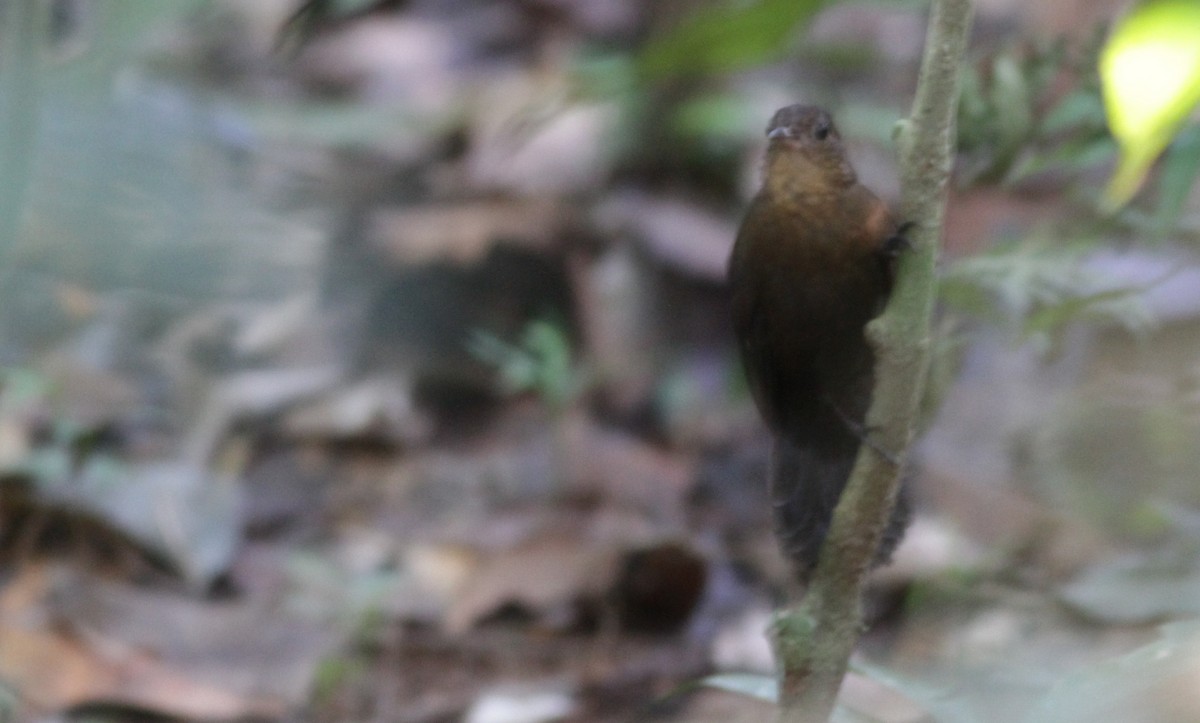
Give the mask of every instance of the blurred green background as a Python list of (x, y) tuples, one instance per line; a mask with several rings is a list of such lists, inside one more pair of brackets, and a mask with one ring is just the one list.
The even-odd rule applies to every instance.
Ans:
[[(764, 629), (787, 588), (764, 493), (767, 441), (739, 373), (727, 321), (723, 268), (742, 210), (757, 188), (764, 125), (776, 108), (799, 100), (833, 111), (861, 180), (893, 204), (899, 195), (891, 128), (909, 110), (928, 4), (911, 0), (704, 2), (696, 0), (256, 0), (10, 0), (0, 17), (0, 720), (316, 720), (465, 721), (760, 720), (771, 710), (760, 700), (690, 684), (714, 673), (748, 674), (726, 687), (753, 692), (772, 669)], [(875, 573), (871, 622), (842, 699), (841, 720), (1188, 721), (1199, 715), (1196, 615), (1200, 608), (1200, 205), (1195, 188), (1200, 152), (1188, 62), (1155, 71), (1184, 89), (1144, 125), (1108, 121), (1130, 105), (1107, 63), (1127, 43), (1189, 45), (1200, 33), (1188, 3), (1156, 0), (1138, 12), (1121, 2), (979, 1), (959, 112), (959, 149), (945, 232), (934, 370), (914, 475), (918, 516), (894, 564)], [(1138, 13), (1166, 14), (1165, 30), (1123, 30)]]

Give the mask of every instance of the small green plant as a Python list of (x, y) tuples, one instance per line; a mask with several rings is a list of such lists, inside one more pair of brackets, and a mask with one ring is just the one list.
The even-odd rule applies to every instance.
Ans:
[(1092, 322), (1119, 326), (1133, 332), (1145, 331), (1153, 326), (1153, 320), (1140, 297), (1143, 286), (1120, 286), (1100, 272), (1089, 269), (1082, 263), (1094, 244), (1087, 241), (1068, 244), (1056, 239), (1031, 237), (1022, 241), (1004, 244), (987, 253), (959, 260), (948, 266), (940, 278), (939, 298), (949, 308), (972, 317), (995, 323), (1016, 323), (1023, 339), (1042, 349), (1050, 348), (1058, 334), (1073, 322)]
[(28, 440), (0, 459), (0, 475), (27, 481), (42, 491), (68, 484), (77, 479), (82, 468), (89, 465), (92, 480), (110, 484), (118, 482), (125, 471), (119, 459), (95, 448), (97, 430), (89, 428), (68, 417), (56, 402), (56, 390), (53, 381), (41, 372), (26, 368), (13, 367), (0, 370), (0, 425), (21, 433)]
[[(1064, 38), (1031, 46), (1020, 44), (1000, 50), (986, 60), (966, 68), (962, 75), (962, 95), (958, 109), (960, 166), (958, 182), (963, 185), (974, 183), (1014, 183), (1041, 172), (1054, 171), (1074, 174), (1109, 161), (1117, 150), (1105, 126), (1102, 100), (1095, 65), (1101, 36), (1097, 33), (1076, 48), (1069, 48)], [(1063, 78), (1069, 79), (1067, 90), (1060, 90)]]
[(367, 662), (360, 657), (352, 654), (337, 654), (324, 659), (318, 664), (311, 687), (310, 700), (314, 708), (321, 709), (337, 706), (339, 693), (353, 689), (367, 678), (369, 671)]
[(585, 385), (585, 373), (572, 362), (572, 349), (566, 330), (552, 322), (541, 319), (530, 321), (524, 328), (516, 344), (509, 343), (488, 332), (476, 330), (468, 342), (468, 348), (475, 357), (495, 367), (499, 373), (501, 386), (506, 393), (515, 394), (533, 392), (549, 407), (556, 411), (563, 411), (579, 396)]

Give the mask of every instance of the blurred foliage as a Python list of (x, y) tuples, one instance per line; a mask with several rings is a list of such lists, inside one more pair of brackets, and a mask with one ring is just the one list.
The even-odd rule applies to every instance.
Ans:
[[(973, 183), (1011, 183), (1050, 170), (1074, 173), (1107, 161), (1115, 150), (1103, 122), (1103, 109), (1093, 65), (1100, 38), (1098, 34), (1072, 53), (1065, 39), (1012, 46), (1002, 50), (978, 66), (970, 66), (964, 70), (958, 122), (960, 160), (959, 183), (966, 185)], [(1065, 77), (1069, 89), (1064, 93), (1060, 88)]]
[(797, 32), (820, 9), (826, 4), (826, 0), (758, 0), (750, 3), (740, 4), (726, 3), (703, 9), (682, 22), (669, 33), (653, 42), (638, 54), (638, 69), (644, 77), (654, 80), (683, 76), (702, 76), (742, 69), (777, 59), (783, 55), (796, 40)]
[(1198, 405), (1185, 385), (1157, 384), (1133, 392), (1100, 387), (1063, 401), (1041, 421), (1027, 441), (1022, 458), (1028, 467), (1023, 475), (1038, 496), (1056, 509), (1070, 510), (1074, 516), (1106, 531), (1107, 536), (1148, 544), (1168, 544), (1172, 539), (1189, 540), (1194, 555), (1200, 548), (1194, 542), (1200, 535), (1173, 517), (1172, 509), (1194, 509), (1200, 505), (1200, 491), (1194, 483), (1200, 473), (1200, 452), (1194, 442), (1200, 435)]
[[(0, 266), (0, 359), (21, 364), (88, 316), (66, 311), (59, 299), (64, 287), (99, 296), (108, 289), (161, 292), (153, 313), (166, 318), (165, 307), (238, 292), (265, 297), (296, 287), (307, 270), (292, 262), (306, 235), (296, 232), (300, 213), (278, 214), (267, 206), (272, 181), (260, 175), (253, 193), (246, 193), (247, 154), (258, 141), (245, 119), (196, 86), (155, 72), (162, 69), (148, 62), (154, 48), (166, 55), (163, 29), (181, 26), (205, 0), (134, 3), (105, 0), (86, 2), (59, 1), (5, 3), (3, 20), (15, 21), (14, 12), (37, 10), (51, 14), (41, 35), (20, 40), (33, 49), (31, 58), (16, 57), (17, 46), (1, 43), (6, 60), (0, 64), (0, 161), (5, 170), (0, 187), (0, 245), (6, 253)], [(99, 314), (123, 314), (105, 300)], [(28, 154), (28, 164), (13, 159)], [(292, 255), (278, 253), (285, 244)]]
[[(1200, 37), (1199, 6), (1186, 0), (1158, 0), (1145, 4), (1116, 27), (1108, 40), (1098, 31), (1076, 49), (1070, 49), (1065, 38), (1019, 44), (1000, 51), (987, 60), (964, 71), (959, 117), (960, 183), (1016, 183), (1044, 173), (1066, 174), (1068, 178), (1112, 162), (1119, 149), (1119, 169), (1101, 200), (1110, 209), (1123, 204), (1136, 191), (1151, 162), (1175, 139), (1160, 178), (1157, 220), (1161, 235), (1177, 221), (1185, 198), (1200, 171), (1200, 145), (1191, 129), (1181, 132), (1183, 122), (1200, 97)], [(1158, 100), (1145, 98), (1148, 91), (1161, 94)]]
[(508, 393), (534, 392), (553, 410), (562, 411), (582, 392), (585, 374), (572, 363), (572, 351), (569, 336), (562, 327), (546, 320), (533, 320), (526, 326), (516, 344), (510, 344), (487, 332), (475, 331), (468, 343), (469, 350), (476, 358), (495, 366), (499, 373), (503, 390)]
[(929, 676), (929, 681), (896, 675), (891, 671), (860, 662), (851, 665), (852, 670), (904, 695), (931, 716), (931, 720), (971, 723), (998, 720), (1018, 720), (1042, 723), (1080, 723), (1099, 720), (1146, 721), (1187, 720), (1194, 711), (1194, 698), (1187, 694), (1194, 689), (1193, 677), (1200, 664), (1200, 624), (1188, 622), (1168, 624), (1159, 629), (1160, 640), (1126, 653), (1083, 666), (1077, 670), (1047, 678), (1015, 667), (993, 671), (985, 692), (946, 681), (948, 676)]
[(287, 20), (279, 32), (276, 42), (276, 49), (286, 53), (295, 52), (308, 40), (318, 28), (332, 21), (345, 19), (355, 15), (370, 11), (380, 4), (379, 0), (305, 0)]
[[(1144, 297), (1165, 276), (1136, 286), (1113, 280), (1087, 263), (1098, 249), (1110, 247), (1115, 235), (1134, 235), (1144, 242), (1182, 239), (1180, 221), (1200, 170), (1200, 126), (1181, 126), (1182, 116), (1166, 131), (1159, 125), (1156, 155), (1170, 142), (1148, 198), (1111, 218), (1113, 186), (1105, 192), (1096, 181), (1097, 174), (1114, 163), (1129, 164), (1128, 141), (1109, 129), (1114, 102), (1105, 69), (1115, 44), (1127, 42), (1123, 24), (1108, 35), (1101, 27), (1081, 40), (1024, 41), (1002, 48), (963, 72), (963, 93), (958, 117), (960, 154), (957, 181), (961, 186), (998, 184), (1038, 193), (1050, 189), (1076, 208), (1056, 221), (1043, 223), (974, 257), (952, 262), (943, 273), (941, 297), (948, 308), (991, 323), (1016, 324), (1021, 342), (1030, 342), (1043, 352), (1054, 349), (1063, 332), (1077, 324), (1100, 323), (1142, 333), (1155, 324)], [(1181, 84), (1188, 70), (1165, 61), (1142, 73), (1138, 85), (1150, 85), (1160, 76), (1172, 76), (1168, 84)], [(1144, 43), (1157, 42), (1157, 30), (1145, 27), (1137, 34)], [(1177, 42), (1182, 30), (1161, 30), (1166, 43)]]
[(739, 144), (749, 135), (761, 131), (762, 119), (753, 114), (744, 102), (729, 94), (713, 93), (694, 97), (679, 105), (672, 119), (672, 129), (681, 137), (707, 143)]
[(984, 254), (959, 260), (948, 266), (941, 278), (940, 298), (949, 308), (996, 323), (1018, 323), (1023, 338), (1044, 350), (1049, 349), (1056, 334), (1072, 322), (1086, 321), (1113, 324), (1135, 331), (1147, 330), (1154, 322), (1139, 297), (1142, 287), (1115, 288), (1103, 275), (1088, 270), (1083, 263), (1094, 244), (1089, 240), (1065, 244), (1061, 239), (1032, 237), (1001, 245)]
[[(71, 185), (46, 184), (55, 197), (48, 205), (63, 241), (47, 249), (47, 233), (31, 244), (28, 256), (36, 261), (66, 259), (79, 278), (166, 288), (174, 295), (250, 288), (264, 297), (295, 286), (283, 270), (273, 280), (238, 254), (222, 266), (210, 241), (225, 239), (269, 257), (277, 247), (255, 239), (288, 235), (227, 177), (243, 170), (244, 151), (273, 138), (328, 147), (374, 147), (400, 133), (424, 134), (428, 119), (406, 115), (403, 108), (356, 103), (335, 105), (308, 98), (294, 104), (241, 98), (234, 113), (212, 118), (198, 97), (171, 85), (153, 87), (141, 76), (140, 99), (113, 92), (117, 69), (140, 48), (151, 26), (198, 5), (199, 0), (141, 3), (95, 2), (96, 26), (83, 25), (85, 51), (61, 63), (52, 79), (39, 76), (46, 68), (21, 61), (34, 36), (5, 36), (0, 67), (0, 98), (33, 97), (34, 103), (8, 102), (0, 158), (18, 158), (41, 142), (50, 180), (69, 177)], [(1077, 50), (1059, 42), (1009, 47), (964, 72), (960, 114), (961, 182), (1015, 184), (1042, 176), (1075, 178), (1113, 160), (1117, 148), (1106, 129), (1097, 67), (1100, 34)], [(51, 413), (35, 445), (0, 469), (47, 494), (46, 500), (87, 509), (168, 558), (201, 583), (227, 567), (241, 534), (236, 490), (224, 480), (188, 464), (127, 462), (100, 449), (96, 431)], [(1017, 324), (1025, 341), (1050, 350), (1058, 333), (1078, 322), (1099, 322), (1139, 331), (1152, 325), (1138, 288), (1119, 288), (1083, 263), (1105, 236), (1082, 229), (1066, 236), (1043, 230), (949, 265), (940, 284), (947, 307), (997, 324)], [(558, 113), (582, 97), (615, 102), (633, 114), (649, 111), (651, 85), (742, 70), (786, 55), (825, 0), (760, 0), (709, 5), (643, 49), (580, 53), (572, 70), (575, 93), (552, 107)], [(551, 410), (562, 411), (577, 401), (590, 381), (587, 363), (576, 358), (567, 329), (544, 318), (529, 323), (513, 341), (480, 331), (467, 341), (471, 354), (494, 366), (506, 393), (535, 393)], [(1195, 612), (1195, 561), (1138, 558), (1121, 566), (1090, 569), (1063, 593), (1065, 599), (1099, 617)], [(732, 89), (712, 83), (680, 97), (659, 118), (679, 147), (732, 180), (743, 162), (748, 140), (761, 133), (764, 117)], [(367, 644), (375, 639), (385, 602), (395, 598), (404, 581), (388, 569), (354, 572), (314, 557), (290, 565), (291, 606), (309, 607)], [(1129, 675), (1124, 688), (1112, 677), (1134, 664), (1167, 676), (1155, 653), (1171, 652), (1169, 629), (1162, 643), (1061, 680), (1039, 709), (1042, 721), (1070, 720), (1096, 686), (1129, 695), (1148, 678)], [(1200, 127), (1190, 126), (1176, 135), (1157, 178), (1157, 205), (1146, 225), (1164, 236), (1174, 230), (1200, 167)], [(0, 398), (0, 429), (29, 427), (24, 415), (31, 406), (54, 408), (54, 384), (37, 370), (15, 368), (5, 371)], [(1131, 471), (1092, 454), (1093, 466), (1063, 470), (1053, 483), (1070, 485), (1097, 505), (1101, 521), (1137, 507), (1128, 498), (1097, 495), (1093, 484), (1106, 470), (1124, 481), (1138, 473), (1179, 474), (1138, 460)], [(903, 693), (943, 720), (975, 720), (979, 701), (862, 664), (856, 671)], [(1111, 420), (1131, 446), (1192, 445), (1184, 426), (1154, 423), (1155, 408), (1136, 414), (1102, 414), (1087, 410), (1099, 423)], [(371, 0), (308, 0), (279, 37), (282, 44), (300, 42), (316, 25), (362, 13), (377, 4)], [(1123, 138), (1125, 161), (1150, 162), (1178, 130), (1175, 110)], [(707, 679), (712, 686), (773, 701), (776, 680), (769, 676), (725, 675)], [(323, 669), (313, 698), (330, 695), (362, 671), (358, 660), (331, 659)], [(682, 408), (709, 389), (679, 375), (660, 385), (665, 408)], [(892, 109), (857, 107), (842, 129), (885, 128)], [(165, 507), (180, 513), (180, 526), (166, 540), (155, 515)], [(99, 127), (107, 142), (79, 150), (82, 127)], [(11, 183), (28, 184), (19, 161), (2, 164)], [(0, 684), (0, 721), (16, 704)], [(631, 132), (613, 134), (630, 147), (646, 140)], [(210, 134), (228, 154), (212, 154)], [(678, 174), (695, 186), (701, 176)], [(1186, 435), (1164, 440), (1162, 430)], [(97, 245), (77, 241), (101, 236)], [(856, 719), (841, 709), (838, 720)]]
[(1100, 56), (1099, 64), (1109, 125), (1121, 148), (1120, 162), (1105, 193), (1105, 204), (1110, 210), (1122, 206), (1137, 191), (1148, 168), (1176, 134), (1200, 99), (1200, 5), (1193, 0), (1150, 0), (1140, 4), (1115, 26)]
[(1191, 719), (1195, 712), (1195, 676), (1200, 667), (1200, 623), (1193, 621), (1164, 625), (1159, 631), (1160, 639), (1124, 655), (1087, 666), (1064, 677), (1045, 695), (1024, 720), (1030, 723), (1075, 723), (1102, 720), (1143, 721), (1179, 721)]
[(317, 669), (309, 696), (310, 704), (314, 710), (308, 711), (318, 718), (325, 707), (332, 708), (336, 707), (338, 697), (370, 677), (372, 672), (368, 661), (358, 657), (351, 657), (343, 654), (329, 657), (321, 661)]
[(1192, 125), (1181, 130), (1168, 150), (1158, 178), (1159, 192), (1158, 206), (1153, 218), (1151, 231), (1154, 237), (1160, 238), (1170, 233), (1174, 229), (1184, 210), (1185, 203), (1200, 173), (1200, 125)]
[(66, 416), (54, 415), (44, 419), (47, 410), (52, 409), (53, 384), (48, 377), (39, 371), (22, 367), (13, 367), (0, 371), (0, 424), (10, 436), (5, 457), (0, 463), (0, 476), (30, 482), (35, 488), (48, 489), (75, 477), (81, 465), (88, 460), (91, 432)]
[[(901, 695), (917, 705), (931, 720), (970, 723), (1015, 718), (1015, 709), (1028, 711), (1017, 719), (1042, 723), (1079, 723), (1098, 720), (1183, 720), (1194, 711), (1193, 676), (1200, 667), (1200, 624), (1193, 622), (1165, 624), (1159, 631), (1159, 640), (1125, 653), (1049, 678), (1021, 672), (1018, 668), (993, 671), (989, 685), (995, 687), (985, 695), (931, 673), (925, 681), (858, 660), (850, 665), (852, 671)], [(721, 674), (704, 679), (704, 685), (773, 703), (778, 693), (775, 676), (751, 674)], [(844, 706), (839, 706), (830, 720), (843, 723), (867, 719)]]
[(46, 35), (49, 24), (48, 3), (11, 2), (0, 6), (0, 117), (0, 167), (5, 171), (0, 176), (0, 252), (5, 254), (19, 228), (32, 168), (38, 117), (37, 111), (41, 92), (43, 53), (39, 43)]
[(19, 720), (21, 713), (21, 702), (16, 691), (11, 688), (2, 680), (0, 680), (0, 722), (5, 722)]
[(373, 568), (354, 568), (311, 553), (298, 553), (288, 558), (287, 575), (290, 591), (287, 602), (288, 608), (306, 617), (331, 624), (351, 633), (354, 640), (364, 644), (374, 644), (381, 633), (380, 624), (384, 622), (382, 612), (389, 602), (395, 600), (405, 593), (407, 581), (401, 573), (385, 567)]

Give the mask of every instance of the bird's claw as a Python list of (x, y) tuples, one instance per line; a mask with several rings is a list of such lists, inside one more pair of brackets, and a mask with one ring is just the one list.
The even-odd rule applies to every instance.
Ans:
[(900, 461), (897, 455), (883, 446), (873, 439), (870, 429), (865, 425), (851, 418), (845, 414), (834, 404), (830, 401), (830, 406), (842, 422), (859, 440), (863, 444), (870, 448), (883, 459), (895, 467), (900, 467)]
[(907, 221), (900, 224), (893, 233), (884, 240), (881, 248), (881, 252), (885, 257), (894, 258), (907, 251), (912, 249), (912, 243), (907, 236), (908, 232), (915, 228), (916, 224), (910, 221)]

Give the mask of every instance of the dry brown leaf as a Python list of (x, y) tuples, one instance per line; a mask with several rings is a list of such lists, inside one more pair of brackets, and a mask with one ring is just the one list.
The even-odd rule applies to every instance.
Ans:
[(482, 190), (496, 190), (526, 194), (566, 195), (596, 190), (607, 179), (614, 157), (610, 140), (618, 124), (620, 113), (613, 102), (583, 102), (573, 95), (570, 79), (561, 74), (517, 74), (507, 77), (496, 77), (476, 94), (474, 117), (470, 123), (471, 146), (466, 159), (467, 183)]
[(89, 367), (86, 363), (63, 354), (54, 354), (46, 366), (46, 374), (54, 389), (54, 409), (56, 414), (67, 415), (72, 421), (88, 430), (126, 419), (132, 409), (142, 408), (146, 403), (136, 385), (126, 377)]
[(497, 240), (537, 248), (548, 248), (570, 217), (570, 209), (564, 204), (551, 200), (528, 200), (506, 199), (470, 201), (448, 205), (429, 205), (399, 210), (378, 211), (373, 216), (369, 235), (386, 250), (388, 257), (405, 266), (447, 260), (465, 264), (482, 260)]
[(297, 437), (347, 439), (380, 437), (399, 441), (408, 444), (417, 444), (427, 439), (432, 431), (432, 420), (415, 406), (409, 381), (394, 374), (359, 380), (349, 385), (332, 390), (287, 412), (281, 425), (285, 431)]
[(276, 603), (209, 602), (134, 588), (82, 573), (67, 567), (29, 566), (0, 591), (0, 678), (13, 687), (26, 705), (48, 713), (88, 704), (108, 704), (132, 707), (171, 717), (211, 720), (279, 717), (305, 702), (318, 663), (335, 642), (335, 633), (276, 608)]
[[(310, 84), (330, 90), (355, 92), (363, 98), (377, 102), (401, 103), (408, 112), (418, 117), (437, 118), (449, 113), (456, 92), (461, 92), (459, 75), (454, 72), (455, 40), (441, 24), (407, 16), (374, 16), (364, 22), (348, 23), (312, 39), (295, 63), (299, 71)], [(405, 137), (420, 135), (408, 129), (404, 123), (397, 123), (395, 132)]]
[(511, 519), (500, 513), (533, 502), (537, 506), (535, 519), (549, 519), (547, 505), (556, 497), (595, 502), (609, 509), (622, 509), (641, 518), (643, 527), (682, 522), (696, 467), (693, 458), (642, 441), (630, 432), (605, 427), (572, 410), (556, 419), (546, 419), (545, 410), (534, 404), (514, 404), (507, 415), (495, 424), (496, 433), (485, 440), (412, 454), (392, 489), (403, 490), (401, 515), (411, 520), (407, 523), (434, 532), (433, 539), (466, 541), (468, 544), (508, 545), (527, 536), (504, 535), (498, 542), (490, 534), (501, 527), (499, 520), (510, 519), (503, 527), (513, 529)]
[(629, 434), (603, 428), (580, 415), (561, 420), (558, 438), (565, 453), (566, 477), (576, 489), (594, 489), (607, 503), (648, 512), (658, 519), (668, 520), (680, 518), (685, 508), (683, 498), (689, 492), (694, 475), (693, 462), (682, 455), (670, 453), (640, 440)]
[(983, 486), (955, 473), (928, 465), (923, 473), (921, 488), (929, 506), (948, 519), (955, 520), (959, 528), (968, 532), (971, 539), (990, 548), (1024, 549), (1036, 554), (1038, 563), (1057, 577), (1069, 574), (1088, 562), (1109, 553), (1111, 545), (1098, 530), (1038, 502), (1022, 492), (998, 486)]
[(602, 226), (613, 232), (632, 234), (659, 261), (692, 277), (715, 282), (724, 282), (728, 257), (737, 231), (733, 217), (715, 214), (693, 203), (680, 199), (654, 197), (636, 192), (613, 197), (598, 210), (597, 215)]
[(485, 617), (506, 604), (515, 603), (536, 612), (541, 612), (582, 599), (597, 599), (613, 584), (618, 570), (619, 552), (615, 547), (597, 545), (575, 538), (553, 536), (539, 539), (524, 545), (498, 552), (485, 562), (474, 578), (447, 612), (444, 626), (451, 634), (461, 634)]
[(192, 680), (186, 672), (166, 664), (151, 653), (97, 633), (80, 630), (49, 613), (62, 571), (38, 565), (26, 568), (0, 592), (0, 677), (16, 690), (24, 703), (45, 713), (56, 712), (87, 704), (101, 703), (125, 705), (176, 717), (224, 720), (251, 717), (278, 717), (286, 711), (283, 701), (272, 696), (239, 695), (226, 689)]

